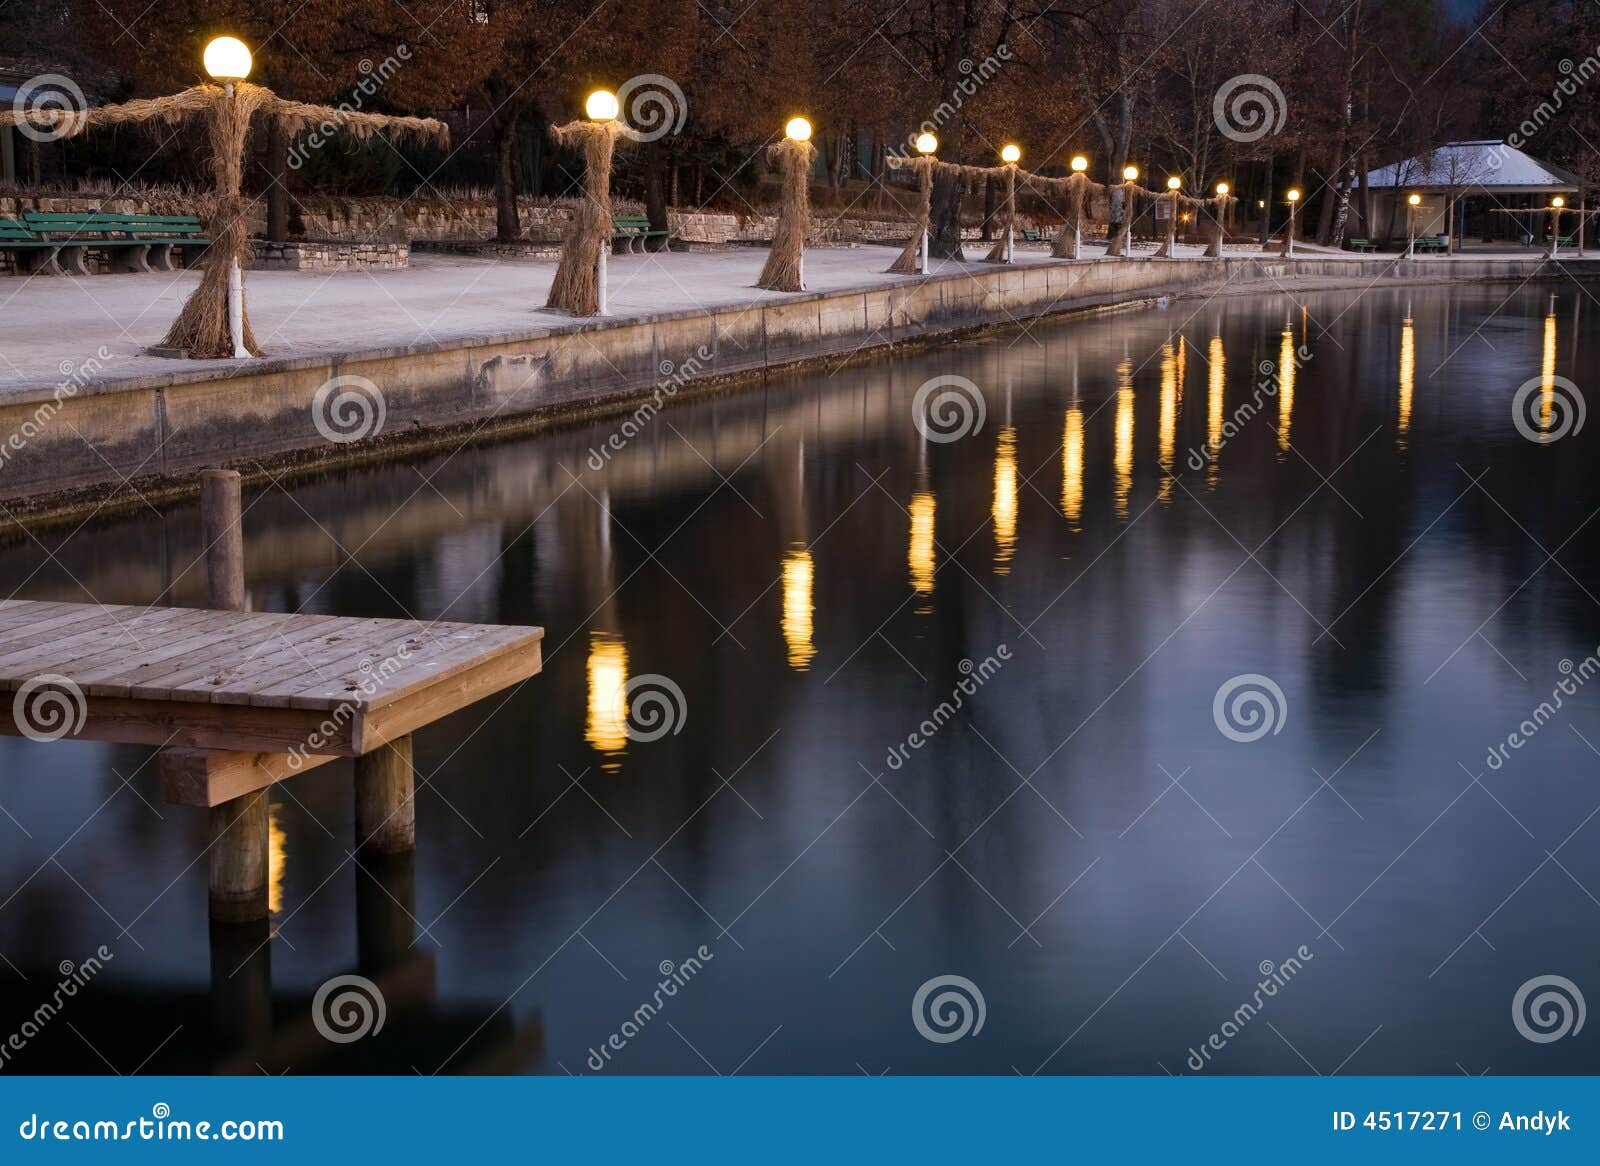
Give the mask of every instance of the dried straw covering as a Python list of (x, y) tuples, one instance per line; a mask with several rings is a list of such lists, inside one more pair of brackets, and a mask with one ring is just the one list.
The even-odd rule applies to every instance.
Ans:
[(585, 161), (584, 195), (571, 230), (566, 237), (546, 307), (566, 310), (575, 316), (596, 316), (599, 310), (598, 265), (602, 249), (609, 247), (613, 228), (610, 195), (610, 177), (616, 140), (621, 134), (621, 124), (615, 121), (575, 121), (550, 130), (560, 145), (581, 147)]
[(1006, 252), (1007, 240), (1013, 235), (1015, 220), (1015, 193), (1017, 166), (1008, 165), (1001, 168), (1004, 172), (1005, 186), (1001, 227), (998, 240), (984, 259), (991, 262), (1003, 262), (1009, 260)]
[(770, 147), (769, 154), (777, 164), (781, 172), (783, 199), (769, 254), (756, 286), (778, 291), (791, 292), (803, 291), (802, 268), (805, 241), (810, 219), (809, 198), (809, 179), (817, 149), (809, 142), (785, 139)]
[[(313, 124), (332, 124), (363, 140), (382, 129), (446, 146), (448, 127), (434, 119), (380, 115), (283, 100), (264, 87), (236, 81), (231, 101), (224, 86), (207, 83), (168, 96), (82, 110), (47, 109), (0, 112), (0, 127), (25, 122), (71, 137), (93, 128), (153, 121), (174, 123), (195, 115), (206, 116), (214, 189), (202, 210), (211, 243), (200, 263), (205, 272), (162, 344), (183, 349), (196, 358), (234, 357), (227, 310), (229, 273), (233, 262), (247, 263), (250, 247), (241, 189), (244, 152), (252, 118), (258, 111), (279, 119), (291, 135)], [(244, 345), (253, 354), (262, 355), (245, 314)]]
[(910, 241), (887, 271), (891, 273), (910, 274), (919, 272), (922, 238), (929, 228), (931, 217), (931, 201), (934, 171), (940, 164), (934, 156), (926, 155), (903, 160), (892, 155), (886, 158), (891, 168), (909, 168), (917, 171), (919, 183), (919, 212), (917, 221)]

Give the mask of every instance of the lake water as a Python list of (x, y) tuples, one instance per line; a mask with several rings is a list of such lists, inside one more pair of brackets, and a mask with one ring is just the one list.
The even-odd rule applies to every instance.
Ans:
[[(271, 932), (209, 930), (205, 916), (205, 813), (165, 804), (149, 749), (0, 740), (0, 1022), (11, 1032), (103, 945), (111, 957), (4, 1066), (17, 1072), (1036, 1073), (1533, 1073), (1595, 1071), (1590, 1032), (1537, 1042), (1520, 1034), (1512, 1003), (1529, 980), (1559, 975), (1600, 1003), (1600, 682), (1588, 682), (1600, 640), (1597, 424), (1544, 444), (1521, 435), (1512, 406), (1553, 427), (1596, 367), (1596, 300), (1572, 283), (1333, 292), (1196, 301), (1031, 329), (674, 405), (611, 450), (618, 420), (249, 493), (246, 562), (257, 609), (542, 624), (548, 631), (543, 675), (417, 734), (419, 845), (413, 862), (357, 868), (348, 761), (297, 778), (274, 794)], [(197, 512), (184, 504), (10, 544), (0, 558), (16, 597), (200, 604)], [(311, 1020), (318, 987), (358, 972), (384, 992), (384, 1029), (350, 1045), (325, 1041)], [(982, 427), (958, 440), (912, 421), (919, 388), (934, 377), (966, 377), (982, 396)]]

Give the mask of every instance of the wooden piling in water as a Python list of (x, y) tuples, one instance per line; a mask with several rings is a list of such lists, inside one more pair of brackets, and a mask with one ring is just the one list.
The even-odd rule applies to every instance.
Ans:
[(369, 854), (396, 854), (411, 851), (415, 846), (414, 787), (412, 739), (409, 734), (386, 743), (355, 759), (356, 839), (359, 852)]
[[(209, 907), (211, 918), (224, 922), (248, 922), (268, 917), (269, 841), (267, 792), (263, 789), (217, 805), (210, 810), (210, 864)], [(242, 611), (246, 607), (242, 531), (242, 495), (240, 475), (235, 471), (208, 469), (201, 472), (201, 521), (209, 607), (219, 610)]]

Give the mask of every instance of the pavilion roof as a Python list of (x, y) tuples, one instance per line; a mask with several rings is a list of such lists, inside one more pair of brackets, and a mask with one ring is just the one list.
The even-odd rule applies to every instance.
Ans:
[(1373, 189), (1403, 187), (1412, 190), (1467, 188), (1505, 192), (1577, 191), (1577, 178), (1567, 170), (1537, 159), (1501, 141), (1484, 140), (1447, 143), (1423, 154), (1369, 171), (1367, 184)]

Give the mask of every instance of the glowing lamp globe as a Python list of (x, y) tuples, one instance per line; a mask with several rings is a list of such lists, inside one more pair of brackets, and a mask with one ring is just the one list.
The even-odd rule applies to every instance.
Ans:
[(1020, 160), (1021, 154), (1020, 147), (1014, 144), (1007, 144), (1002, 147), (1000, 153), (1002, 161), (1008, 164), (1015, 164)]
[(208, 75), (219, 81), (238, 81), (248, 77), (253, 63), (250, 49), (240, 40), (231, 36), (223, 36), (214, 39), (208, 43), (203, 52), (203, 65)]
[(1177, 176), (1172, 176), (1168, 178), (1166, 185), (1168, 189), (1172, 191), (1176, 191), (1180, 189), (1181, 185), (1181, 179)]
[(1420, 205), (1421, 201), (1421, 196), (1418, 194), (1411, 194), (1408, 198), (1408, 204), (1414, 207)]
[(1073, 157), (1070, 164), (1073, 171), (1077, 173), (1081, 173), (1087, 170), (1089, 163), (1087, 158), (1081, 154)]
[(1137, 166), (1130, 164), (1123, 169), (1123, 179), (1128, 182), (1134, 182), (1139, 176), (1139, 171)]
[(1219, 182), (1216, 186), (1216, 193), (1219, 197), (1228, 196), (1230, 189), (1228, 182)]
[(1551, 201), (1551, 205), (1555, 208), (1559, 209), (1565, 206), (1565, 202), (1564, 198), (1560, 196), (1556, 196)]
[(1290, 189), (1287, 193), (1287, 200), (1292, 203), (1300, 201), (1301, 196), (1301, 192), (1297, 189)]
[(936, 152), (938, 148), (938, 140), (935, 135), (930, 132), (923, 132), (916, 137), (914, 145), (918, 153), (924, 155), (930, 155)]
[(812, 125), (806, 118), (797, 116), (787, 122), (785, 128), (785, 136), (790, 140), (798, 142), (809, 141), (812, 135)]
[(617, 96), (609, 90), (599, 89), (590, 94), (585, 101), (585, 113), (588, 118), (595, 121), (613, 121), (619, 116), (620, 108)]

